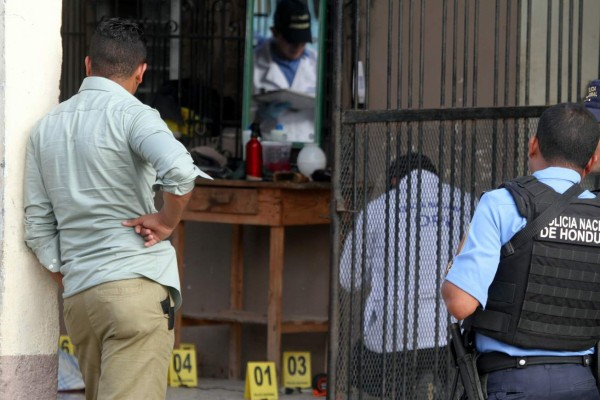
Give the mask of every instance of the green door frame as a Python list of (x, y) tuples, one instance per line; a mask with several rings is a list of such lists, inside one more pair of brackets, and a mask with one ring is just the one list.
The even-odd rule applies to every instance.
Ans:
[[(246, 15), (246, 21), (244, 59), (243, 88), (242, 130), (247, 129), (251, 122), (252, 115), (250, 111), (253, 92), (253, 61), (254, 29), (254, 10), (255, 0), (247, 0)], [(318, 49), (319, 51), (317, 65), (318, 72), (317, 77), (317, 84), (315, 104), (315, 142), (320, 145), (321, 143), (322, 119), (323, 89), (323, 80), (325, 67), (324, 52), (322, 50), (325, 44), (326, 15), (322, 15), (326, 12), (326, 0), (319, 0), (318, 37)], [(303, 143), (294, 143), (294, 147), (302, 147)]]

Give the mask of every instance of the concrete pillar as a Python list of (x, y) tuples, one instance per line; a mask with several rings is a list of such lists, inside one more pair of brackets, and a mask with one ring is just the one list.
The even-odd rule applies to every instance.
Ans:
[(23, 219), (22, 194), (25, 148), (29, 134), (36, 121), (58, 103), (62, 50), (60, 33), (62, 0), (5, 0), (0, 3), (0, 235), (0, 399), (22, 400), (29, 399), (43, 400), (56, 398), (57, 376), (58, 318), (57, 287), (26, 247), (23, 240)]

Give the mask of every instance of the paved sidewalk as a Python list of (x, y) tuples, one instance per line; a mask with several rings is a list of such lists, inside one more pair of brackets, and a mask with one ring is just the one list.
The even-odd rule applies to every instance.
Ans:
[[(199, 378), (197, 388), (168, 388), (166, 400), (190, 400), (194, 399), (211, 400), (239, 400), (244, 398), (245, 381), (211, 379), (205, 378)], [(279, 393), (279, 400), (319, 399), (312, 396), (312, 390), (308, 389), (304, 389), (301, 393), (295, 392), (291, 394)], [(72, 393), (63, 393), (58, 394), (57, 400), (85, 400), (84, 392)]]

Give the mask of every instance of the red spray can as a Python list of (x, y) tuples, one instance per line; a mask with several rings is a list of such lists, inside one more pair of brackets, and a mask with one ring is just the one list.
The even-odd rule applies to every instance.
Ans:
[(255, 122), (252, 126), (251, 138), (246, 145), (246, 180), (258, 181), (262, 180), (262, 146), (258, 138), (260, 134), (260, 130)]

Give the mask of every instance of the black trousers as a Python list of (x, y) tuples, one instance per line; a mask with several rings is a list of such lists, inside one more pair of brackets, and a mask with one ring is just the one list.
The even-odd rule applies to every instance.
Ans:
[(352, 352), (351, 381), (352, 386), (359, 389), (372, 396), (391, 398), (402, 398), (402, 394), (409, 398), (427, 398), (427, 392), (433, 390), (438, 392), (433, 398), (438, 398), (443, 395), (440, 391), (445, 387), (447, 375), (447, 351), (446, 347), (411, 350), (403, 352), (380, 353), (372, 351), (365, 346), (361, 340), (354, 345)]

